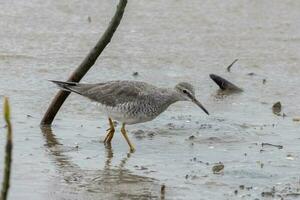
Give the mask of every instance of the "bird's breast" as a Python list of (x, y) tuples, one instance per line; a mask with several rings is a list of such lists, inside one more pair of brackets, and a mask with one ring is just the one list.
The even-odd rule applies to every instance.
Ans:
[(147, 102), (138, 104), (133, 102), (129, 103), (127, 103), (119, 104), (115, 106), (109, 106), (99, 103), (97, 103), (98, 107), (104, 112), (105, 112), (107, 116), (112, 118), (113, 119), (127, 124), (131, 124), (140, 123), (153, 120), (153, 119), (160, 114), (156, 111), (159, 110), (154, 106)]

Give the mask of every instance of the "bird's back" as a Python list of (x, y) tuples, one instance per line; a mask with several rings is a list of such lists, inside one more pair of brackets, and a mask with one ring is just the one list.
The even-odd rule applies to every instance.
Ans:
[(119, 105), (117, 104), (122, 104), (135, 101), (139, 98), (141, 100), (147, 98), (150, 94), (150, 97), (154, 93), (160, 89), (150, 84), (144, 82), (132, 81), (111, 81), (107, 82), (94, 84), (79, 84), (72, 88), (82, 95), (92, 100), (105, 105), (113, 107)]

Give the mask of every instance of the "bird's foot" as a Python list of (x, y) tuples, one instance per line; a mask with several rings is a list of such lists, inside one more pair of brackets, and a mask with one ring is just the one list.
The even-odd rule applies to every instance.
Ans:
[(107, 130), (108, 132), (104, 140), (105, 145), (106, 144), (110, 144), (112, 139), (114, 135), (115, 129), (114, 128), (110, 128)]

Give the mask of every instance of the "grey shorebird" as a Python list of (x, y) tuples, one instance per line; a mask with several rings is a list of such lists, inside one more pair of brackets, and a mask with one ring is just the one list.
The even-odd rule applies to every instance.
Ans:
[(85, 97), (97, 103), (102, 111), (106, 113), (109, 121), (110, 127), (104, 141), (105, 144), (110, 144), (115, 132), (115, 128), (112, 119), (116, 120), (122, 123), (121, 131), (129, 146), (131, 151), (134, 151), (134, 147), (128, 137), (125, 129), (125, 125), (133, 124), (151, 121), (163, 112), (172, 104), (178, 101), (190, 101), (194, 103), (202, 109), (206, 114), (210, 114), (195, 97), (194, 87), (190, 84), (186, 82), (180, 82), (173, 88), (161, 88), (144, 82), (134, 81), (111, 81), (100, 83), (90, 84), (49, 80), (56, 84), (62, 89), (67, 91), (76, 93)]

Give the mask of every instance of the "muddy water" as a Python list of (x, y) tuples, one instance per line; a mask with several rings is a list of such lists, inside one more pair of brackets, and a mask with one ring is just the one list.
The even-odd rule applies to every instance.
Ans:
[[(162, 1), (129, 1), (124, 18), (111, 43), (85, 78), (84, 82), (97, 82), (116, 79), (140, 80), (171, 88), (179, 81), (189, 81), (195, 85), (197, 96), (211, 113), (209, 117), (191, 103), (184, 102), (175, 104), (154, 121), (127, 127), (131, 138), (137, 149), (136, 153), (130, 154), (126, 143), (120, 134), (116, 134), (111, 147), (105, 147), (102, 142), (108, 125), (106, 117), (87, 100), (76, 95), (71, 95), (62, 108), (51, 129), (40, 130), (39, 121), (57, 89), (47, 79), (65, 80), (73, 69), (77, 66), (105, 29), (114, 11), (117, 1), (61, 1), (42, 0), (21, 1), (17, 0), (7, 1), (1, 0), (0, 27), (0, 95), (10, 96), (14, 128), (14, 158), (10, 199), (161, 199), (160, 188), (163, 183), (166, 187), (165, 199), (262, 199), (261, 192), (271, 192), (275, 186), (274, 198), (296, 199), (295, 193), (299, 193), (300, 137), (300, 124), (292, 119), (300, 116), (299, 74), (300, 30), (300, 2), (296, 1), (186, 1), (182, 0)], [(220, 94), (215, 84), (209, 78), (210, 73), (220, 74), (245, 90), (242, 94)], [(271, 107), (276, 101), (281, 101), (286, 118), (273, 115)], [(221, 174), (213, 174), (212, 166), (220, 161), (226, 166)], [(232, 68), (229, 74), (225, 68), (236, 58), (240, 59)], [(281, 145), (283, 149), (270, 146), (260, 146), (264, 142)], [(4, 146), (4, 134), (0, 134), (0, 146)], [(6, 132), (2, 118), (0, 132)], [(0, 148), (0, 161), (3, 162), (3, 148)], [(133, 78), (132, 73), (137, 71), (139, 75)]]

